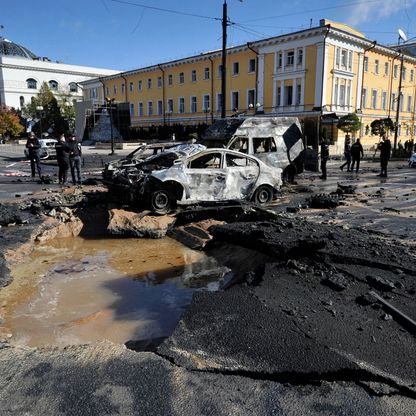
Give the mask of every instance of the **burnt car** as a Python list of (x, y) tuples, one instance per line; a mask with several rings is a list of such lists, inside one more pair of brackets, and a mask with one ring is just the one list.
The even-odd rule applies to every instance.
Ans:
[(178, 146), (166, 151), (150, 157), (139, 163), (125, 164), (121, 167), (114, 167), (109, 166), (104, 174), (104, 181), (113, 197), (119, 201), (131, 203), (143, 202), (154, 212), (162, 214), (170, 212), (176, 205), (182, 205), (200, 203), (213, 203), (231, 201), (252, 201), (262, 205), (270, 203), (276, 196), (282, 184), (281, 175), (282, 170), (278, 168), (271, 168), (255, 157), (226, 149), (205, 149), (203, 145), (194, 144), (183, 146)]

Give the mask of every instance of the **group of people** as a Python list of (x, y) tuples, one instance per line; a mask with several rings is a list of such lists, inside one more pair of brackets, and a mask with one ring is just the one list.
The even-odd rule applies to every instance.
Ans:
[[(344, 152), (345, 162), (339, 167), (342, 172), (346, 166), (348, 172), (359, 172), (360, 164), (361, 159), (364, 157), (364, 150), (359, 137), (352, 145), (350, 137), (345, 138)], [(378, 177), (387, 177), (387, 168), (391, 153), (391, 143), (387, 136), (384, 134), (381, 141), (377, 146), (377, 148), (380, 152), (380, 163), (381, 171)], [(321, 174), (320, 179), (327, 180), (327, 170), (326, 165), (329, 158), (329, 146), (327, 142), (323, 140), (321, 143), (320, 155), (321, 153)]]
[[(59, 184), (66, 185), (68, 180), (68, 170), (71, 169), (72, 183), (75, 185), (81, 185), (81, 162), (82, 150), (81, 145), (73, 134), (66, 137), (62, 134), (55, 146), (57, 162), (58, 164), (58, 176)], [(42, 169), (40, 163), (40, 153), (41, 145), (39, 140), (32, 131), (28, 137), (26, 144), (31, 167), (32, 178), (36, 177), (36, 171), (38, 174), (40, 179), (43, 180)]]

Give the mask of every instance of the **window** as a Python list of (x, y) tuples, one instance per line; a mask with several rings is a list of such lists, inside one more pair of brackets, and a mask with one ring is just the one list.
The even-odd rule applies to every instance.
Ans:
[(173, 99), (168, 99), (167, 104), (167, 109), (169, 113), (173, 113), (173, 109), (174, 105)]
[(217, 103), (216, 108), (218, 112), (221, 112), (222, 110), (222, 95), (221, 93), (217, 93)]
[(239, 73), (239, 62), (233, 62), (232, 71), (232, 75), (238, 75)]
[(129, 91), (132, 92), (133, 92), (133, 87), (134, 89), (133, 82), (130, 82), (129, 85)]
[(384, 67), (384, 76), (388, 76), (389, 70), (389, 63), (387, 62), (385, 62)]
[(115, 96), (117, 93), (117, 86), (115, 85), (113, 85), (113, 92)]
[(26, 80), (27, 88), (30, 89), (37, 89), (37, 81), (35, 79), (31, 78), (30, 78)]
[(289, 66), (293, 65), (294, 63), (294, 51), (289, 51), (288, 53), (287, 51), (286, 60), (286, 65)]
[(188, 168), (191, 169), (219, 169), (221, 166), (221, 153), (208, 153), (210, 154), (205, 154), (202, 156), (197, 157), (189, 162), (188, 164)]
[(259, 138), (253, 137), (253, 149), (255, 154), (261, 153), (265, 153), (276, 152), (277, 148), (274, 139), (271, 137)]
[(203, 96), (203, 110), (205, 111), (209, 111), (210, 109), (210, 96), (211, 95), (207, 94)]
[(255, 72), (256, 68), (256, 60), (254, 59), (250, 59), (248, 63), (248, 72), (251, 73)]
[(23, 107), (25, 102), (23, 95), (22, 97), (21, 95), (19, 101), (20, 99), (20, 107)]
[(253, 160), (243, 156), (244, 155), (234, 155), (226, 153), (226, 163), (227, 167), (232, 168), (236, 168), (250, 166), (256, 166), (256, 164)]
[(191, 73), (191, 82), (196, 82), (197, 80), (197, 74), (196, 70), (192, 70)]
[(335, 78), (334, 95), (333, 93), (334, 97), (334, 103), (337, 107), (338, 105), (338, 98), (339, 82), (339, 78)]
[(407, 106), (407, 112), (411, 112), (412, 96), (409, 95), (408, 97)]
[(277, 87), (276, 98), (276, 106), (280, 106), (281, 104), (281, 87)]
[(278, 68), (281, 68), (283, 63), (283, 59), (282, 52), (279, 52), (278, 57)]
[(222, 78), (222, 68), (223, 68), (221, 64), (219, 65), (218, 66), (217, 77), (220, 78)]
[(414, 71), (412, 68), (410, 71), (410, 82), (413, 82), (414, 80)]
[(297, 65), (302, 65), (303, 61), (303, 49), (299, 49), (297, 52)]
[(74, 93), (78, 92), (78, 87), (76, 83), (75, 82), (71, 82), (70, 84), (69, 82), (69, 91)]
[(372, 89), (374, 90), (372, 90), (371, 102), (371, 106), (373, 109), (377, 109), (377, 90)]
[(108, 98), (109, 94), (109, 88), (107, 85), (106, 90), (106, 95)]
[(50, 80), (48, 84), (50, 89), (56, 91), (58, 88), (58, 82), (54, 80)]
[(150, 78), (148, 78), (147, 83), (147, 88), (150, 89), (152, 88), (152, 79)]
[(396, 98), (396, 94), (394, 93), (392, 93), (391, 98), (391, 109), (394, 110), (396, 109), (396, 103), (397, 105), (396, 100), (397, 102)]
[(367, 90), (365, 87), (362, 91), (362, 108), (367, 108), (367, 102), (366, 104), (367, 96)]
[(341, 66), (346, 69), (347, 67), (348, 51), (343, 49), (341, 51)]
[(148, 101), (148, 106), (147, 110), (148, 116), (152, 116), (153, 114), (153, 103), (152, 101)]
[(342, 82), (339, 86), (339, 101), (340, 106), (345, 106), (346, 102), (345, 103), (346, 98), (345, 91), (345, 84), (343, 83)]
[(168, 85), (171, 86), (173, 85), (173, 76), (174, 75), (170, 74), (168, 76)]
[(407, 68), (403, 67), (402, 72), (402, 80), (406, 80), (406, 69)]
[(300, 84), (297, 85), (296, 98), (296, 105), (300, 105), (301, 104), (302, 94), (302, 89)]
[(163, 77), (159, 76), (157, 78), (157, 86), (158, 88), (162, 88), (162, 78)]
[(368, 57), (364, 57), (364, 71), (367, 72), (368, 72), (368, 64), (369, 62)]
[(182, 97), (180, 97), (179, 100), (179, 106), (178, 104), (179, 109), (179, 113), (183, 114), (185, 111), (185, 99)]
[(382, 94), (381, 102), (381, 106), (382, 110), (387, 110), (387, 92), (385, 91), (383, 91)]
[(336, 49), (335, 59), (335, 63), (336, 67), (339, 67), (340, 63), (340, 49), (338, 46)]
[(210, 78), (210, 69), (211, 68), (207, 67), (205, 68), (204, 69), (204, 80), (209, 80)]
[(253, 89), (251, 89), (247, 91), (247, 107), (253, 106), (254, 108), (255, 104), (255, 90)]
[(235, 91), (231, 93), (231, 107), (233, 111), (235, 111), (239, 109), (239, 92), (237, 91)]
[(157, 114), (159, 115), (163, 115), (163, 102), (162, 100), (158, 100), (157, 103)]
[(144, 113), (143, 108), (143, 102), (139, 102), (138, 105), (138, 116), (143, 117)]
[(197, 98), (196, 96), (192, 96), (191, 99), (190, 105), (190, 109), (191, 113), (196, 113), (197, 111)]
[(374, 70), (375, 74), (377, 74), (378, 76), (379, 72), (379, 60), (375, 60), (374, 66)]
[(121, 93), (124, 94), (125, 90), (125, 85), (123, 82), (121, 85)]
[(130, 115), (132, 118), (135, 114), (134, 113), (134, 104), (132, 103), (130, 103)]
[(293, 86), (289, 85), (291, 86), (285, 86), (285, 101), (284, 105), (289, 106), (293, 104)]
[(238, 137), (234, 139), (233, 140), (228, 148), (231, 150), (233, 150), (238, 151), (243, 153), (248, 154), (248, 138), (244, 137)]
[(142, 80), (139, 80), (138, 83), (138, 90), (141, 91), (142, 89)]
[(182, 72), (180, 73), (179, 74), (179, 84), (184, 84), (184, 73)]
[(351, 71), (352, 71), (353, 56), (353, 52), (351, 51), (349, 51), (348, 54), (348, 70)]
[(398, 65), (396, 65), (398, 64), (394, 65), (393, 70), (393, 77), (396, 78), (398, 77)]

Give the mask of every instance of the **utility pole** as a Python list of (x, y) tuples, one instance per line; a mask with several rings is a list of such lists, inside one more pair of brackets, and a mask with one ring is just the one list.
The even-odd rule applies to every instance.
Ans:
[(222, 30), (223, 30), (222, 41), (222, 56), (221, 85), (221, 118), (224, 119), (226, 118), (226, 70), (227, 36), (227, 27), (228, 23), (227, 12), (227, 4), (226, 0), (224, 0), (223, 7)]
[(399, 121), (400, 110), (401, 100), (402, 80), (403, 74), (404, 56), (403, 52), (401, 55), (400, 70), (399, 79), (398, 94), (397, 101), (396, 116), (394, 134), (394, 141), (393, 152), (396, 152), (397, 146), (398, 133)]

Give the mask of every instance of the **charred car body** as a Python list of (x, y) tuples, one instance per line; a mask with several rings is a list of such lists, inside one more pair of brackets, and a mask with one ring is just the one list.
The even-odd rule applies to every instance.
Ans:
[(234, 119), (218, 120), (204, 132), (202, 139), (202, 143), (209, 147), (225, 147), (229, 149), (239, 151), (249, 155), (253, 155), (268, 165), (282, 169), (282, 177), (285, 182), (292, 182), (296, 174), (303, 172), (304, 152), (303, 136), (299, 121), (296, 117), (249, 117), (244, 119)]
[(282, 182), (281, 177), (281, 169), (271, 168), (255, 157), (226, 149), (206, 149), (204, 145), (196, 144), (176, 146), (168, 150), (145, 159), (120, 161), (115, 164), (109, 164), (104, 171), (104, 182), (113, 198), (121, 202), (132, 203), (142, 202), (158, 213), (167, 213), (177, 204), (209, 203), (216, 202), (250, 200), (260, 204), (270, 203), (279, 190)]

